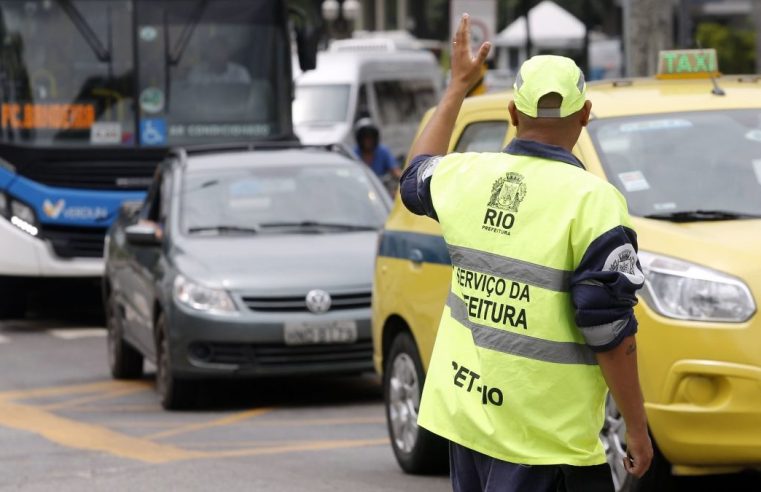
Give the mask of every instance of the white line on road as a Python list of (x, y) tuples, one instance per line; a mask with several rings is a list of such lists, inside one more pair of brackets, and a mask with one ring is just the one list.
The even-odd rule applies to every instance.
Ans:
[(55, 329), (47, 330), (47, 333), (57, 338), (65, 340), (73, 340), (87, 338), (102, 337), (106, 336), (106, 330), (101, 328), (83, 328), (79, 329)]

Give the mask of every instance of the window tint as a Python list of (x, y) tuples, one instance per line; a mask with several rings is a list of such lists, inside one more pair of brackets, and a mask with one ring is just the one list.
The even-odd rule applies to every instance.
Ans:
[(473, 123), (467, 126), (461, 136), (455, 148), (455, 152), (498, 152), (502, 150), (502, 145), (508, 129), (508, 121), (486, 121), (482, 122)]
[(430, 80), (402, 80), (400, 81), (379, 81), (374, 83), (380, 119), (384, 125), (399, 123), (418, 123), (423, 116), (425, 111), (436, 104), (436, 96), (433, 84)]

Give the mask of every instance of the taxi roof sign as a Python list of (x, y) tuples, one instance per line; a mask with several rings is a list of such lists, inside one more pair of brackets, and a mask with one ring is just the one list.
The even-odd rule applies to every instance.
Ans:
[(717, 54), (715, 49), (690, 49), (688, 50), (664, 50), (659, 53), (658, 71), (655, 78), (662, 79), (712, 78), (719, 76)]

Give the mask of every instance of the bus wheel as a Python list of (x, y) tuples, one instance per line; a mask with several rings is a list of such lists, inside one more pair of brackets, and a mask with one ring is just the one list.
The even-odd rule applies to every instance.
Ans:
[(26, 292), (13, 282), (3, 278), (0, 282), (0, 319), (22, 319), (25, 317), (27, 308), (27, 297)]
[(392, 448), (398, 463), (405, 472), (413, 474), (437, 473), (446, 471), (448, 466), (447, 453), (447, 441), (417, 425), (417, 419), (424, 379), (420, 357), (412, 337), (407, 333), (401, 333), (392, 342), (384, 371), (384, 399), (388, 427)]

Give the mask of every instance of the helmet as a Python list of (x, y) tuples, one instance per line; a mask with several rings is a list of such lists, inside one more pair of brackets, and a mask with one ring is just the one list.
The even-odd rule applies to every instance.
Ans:
[(380, 140), (380, 133), (378, 128), (369, 117), (363, 117), (356, 122), (354, 127), (356, 143), (360, 144), (363, 138), (370, 135), (378, 144)]

